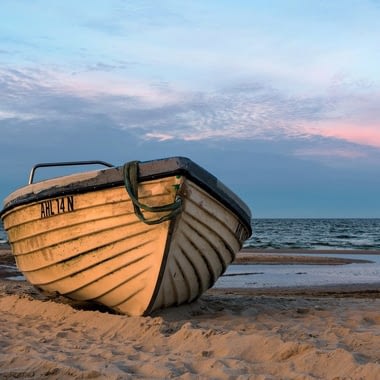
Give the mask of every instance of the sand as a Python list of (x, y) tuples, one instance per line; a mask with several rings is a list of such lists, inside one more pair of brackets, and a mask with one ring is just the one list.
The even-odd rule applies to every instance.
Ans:
[[(23, 281), (12, 281), (2, 278), (0, 282), (0, 379), (11, 379), (218, 379), (380, 379), (380, 285), (340, 288), (312, 288), (293, 290), (211, 289), (193, 304), (163, 310), (149, 317), (129, 317), (110, 313), (94, 305), (74, 303), (63, 298), (43, 295)], [(0, 263), (12, 264), (8, 250), (0, 250)]]

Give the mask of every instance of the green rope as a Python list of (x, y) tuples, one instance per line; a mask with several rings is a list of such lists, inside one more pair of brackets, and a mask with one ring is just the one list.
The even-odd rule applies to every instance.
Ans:
[[(123, 167), (123, 175), (124, 179), (125, 187), (130, 197), (133, 204), (135, 214), (140, 220), (149, 225), (158, 224), (171, 219), (181, 212), (182, 200), (178, 195), (173, 203), (161, 206), (150, 206), (140, 203), (138, 199), (138, 167), (139, 161), (132, 161), (127, 163)], [(146, 219), (142, 211), (143, 210), (156, 213), (163, 212), (167, 212), (169, 213), (157, 219)]]

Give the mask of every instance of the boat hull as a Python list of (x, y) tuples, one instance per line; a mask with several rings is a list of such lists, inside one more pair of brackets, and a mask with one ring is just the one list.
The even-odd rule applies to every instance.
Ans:
[[(185, 175), (170, 174), (142, 181), (138, 185), (139, 199), (146, 204), (157, 206), (172, 203), (180, 196), (182, 201), (181, 212), (171, 218), (160, 223), (150, 225), (139, 219), (130, 196), (120, 181), (100, 180), (101, 186), (86, 187), (79, 192), (68, 192), (67, 187), (78, 190), (83, 183), (88, 183), (88, 176), (81, 180), (75, 177), (72, 181), (65, 179), (65, 192), (50, 191), (40, 199), (36, 196), (14, 205), (14, 199), (22, 199), (18, 193), (8, 203), (13, 205), (1, 214), (18, 267), (30, 283), (47, 292), (55, 292), (73, 299), (98, 302), (116, 311), (130, 315), (144, 315), (161, 308), (193, 301), (214, 284), (217, 279), (234, 259), (244, 240), (249, 237), (250, 230), (241, 218), (193, 180)], [(51, 184), (36, 184), (32, 194), (38, 194), (55, 187)], [(156, 214), (144, 210), (144, 215), (148, 220), (159, 217), (165, 213)], [(99, 176), (108, 174), (104, 171)]]

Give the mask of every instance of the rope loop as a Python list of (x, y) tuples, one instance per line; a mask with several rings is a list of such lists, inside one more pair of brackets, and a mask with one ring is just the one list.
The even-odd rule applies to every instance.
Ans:
[[(138, 169), (139, 161), (132, 161), (127, 163), (123, 167), (123, 175), (124, 179), (125, 187), (130, 197), (133, 204), (135, 214), (141, 221), (149, 225), (153, 225), (158, 224), (171, 219), (181, 212), (182, 208), (182, 200), (180, 196), (177, 196), (174, 202), (170, 204), (159, 206), (152, 206), (146, 205), (142, 203), (138, 200)], [(155, 213), (168, 212), (167, 214), (160, 217), (156, 219), (146, 219), (142, 211), (143, 210)]]

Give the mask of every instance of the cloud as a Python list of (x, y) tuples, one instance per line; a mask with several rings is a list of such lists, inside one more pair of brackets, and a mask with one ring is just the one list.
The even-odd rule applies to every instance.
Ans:
[(31, 120), (36, 118), (36, 115), (32, 114), (15, 112), (1, 111), (0, 112), (0, 121), (3, 120), (15, 119), (24, 120)]
[(337, 121), (331, 120), (313, 123), (308, 123), (307, 128), (311, 133), (319, 136), (330, 137), (347, 141), (352, 143), (380, 148), (380, 122), (373, 122), (373, 124), (368, 124), (364, 122), (355, 122), (350, 120), (344, 121), (337, 120)]
[[(372, 85), (369, 90), (364, 88), (353, 92), (352, 87), (340, 85), (332, 88), (326, 96), (290, 96), (260, 82), (226, 87), (217, 91), (199, 92), (182, 91), (165, 83), (144, 83), (114, 76), (112, 72), (87, 72), (68, 75), (64, 72), (48, 70), (4, 70), (0, 71), (0, 120), (12, 118), (27, 121), (45, 120), (73, 123), (77, 121), (101, 116), (106, 120), (108, 126), (132, 133), (144, 140), (166, 141), (175, 139), (185, 141), (218, 140), (285, 140), (299, 139), (310, 140), (320, 137), (346, 141), (365, 146), (380, 148), (380, 111), (378, 107), (380, 95)], [(295, 154), (322, 156), (321, 150), (309, 151), (298, 149)], [(339, 148), (334, 155), (342, 157), (350, 157), (354, 153), (344, 152)]]
[(174, 138), (190, 141), (210, 139), (269, 139), (303, 137), (307, 137), (305, 131), (298, 128), (298, 120), (306, 116), (312, 120), (320, 118), (320, 113), (329, 106), (319, 99), (299, 101), (289, 98), (274, 90), (259, 84), (254, 84), (250, 86), (239, 86), (232, 88), (227, 88), (217, 92), (190, 93), (183, 97), (181, 101), (167, 109), (160, 108), (160, 116), (145, 120), (144, 129), (148, 128), (149, 132), (142, 135), (146, 138), (153, 138), (163, 133)]
[(305, 119), (300, 126), (310, 135), (338, 139), (365, 146), (380, 148), (380, 88), (373, 83), (363, 80), (351, 81), (344, 77), (333, 83), (330, 89), (329, 96), (333, 104), (329, 112), (326, 112), (321, 119), (315, 120)]
[(147, 133), (145, 134), (146, 138), (160, 141), (164, 141), (173, 140), (174, 138), (174, 136), (169, 134), (155, 133)]

